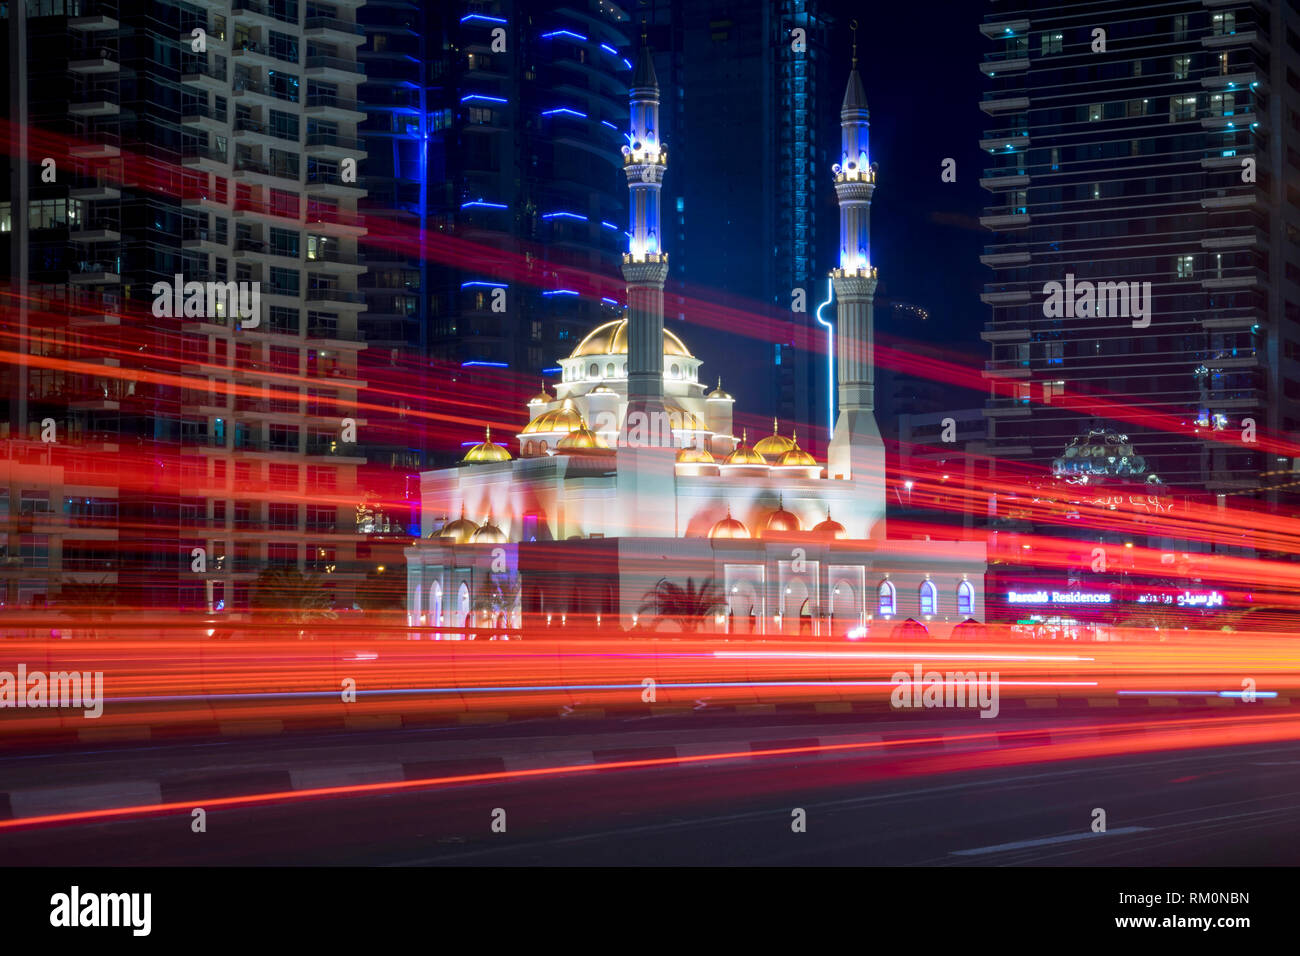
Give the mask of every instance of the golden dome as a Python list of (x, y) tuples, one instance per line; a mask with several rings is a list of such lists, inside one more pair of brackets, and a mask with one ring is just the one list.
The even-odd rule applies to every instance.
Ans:
[(508, 539), (503, 531), (493, 523), (490, 514), (486, 521), (472, 536), (472, 543), (479, 544), (485, 543), (494, 544), (507, 543)]
[(776, 463), (779, 466), (819, 467), (818, 463), (812, 455), (798, 446), (794, 433), (792, 431), (791, 448), (779, 456)]
[(544, 382), (540, 392), (529, 399), (527, 405), (542, 404), (548, 404), (553, 400), (553, 396), (548, 392)]
[(790, 532), (802, 531), (800, 523), (796, 515), (784, 509), (783, 504), (783, 499), (779, 499), (778, 509), (769, 516), (765, 524), (765, 531)]
[(848, 537), (847, 531), (843, 525), (831, 518), (829, 508), (826, 519), (815, 526), (811, 531), (822, 536), (837, 539), (844, 539)]
[(747, 432), (743, 431), (741, 441), (722, 463), (726, 465), (768, 465), (766, 459), (754, 449), (747, 445)]
[(479, 529), (475, 523), (467, 519), (462, 505), (460, 518), (446, 524), (436, 536), (441, 539), (448, 539), (457, 544), (468, 543)]
[(602, 384), (593, 388), (589, 394), (618, 394), (611, 388)]
[(485, 440), (471, 448), (463, 459), (464, 463), (477, 463), (509, 461), (512, 457), (509, 451), (504, 446), (491, 442), (490, 426), (485, 429)]
[(561, 407), (544, 413), (528, 423), (523, 430), (522, 434), (528, 434), (562, 432), (571, 432), (582, 426), (582, 417), (570, 400), (566, 399)]
[(720, 376), (717, 381), (717, 387), (706, 394), (706, 399), (710, 401), (734, 401), (733, 397), (722, 389)]
[(585, 450), (596, 449), (608, 449), (608, 446), (598, 434), (588, 428), (585, 419), (580, 419), (580, 426), (558, 441), (556, 447), (557, 451)]
[(690, 446), (681, 448), (676, 454), (676, 463), (711, 465), (717, 463), (713, 456), (706, 448), (699, 446)]
[(777, 421), (774, 417), (773, 424), (773, 434), (762, 439), (755, 444), (754, 450), (770, 461), (777, 459), (786, 452), (796, 447), (793, 438), (789, 438), (779, 435), (777, 428)]
[[(627, 333), (627, 319), (620, 319), (605, 323), (590, 332), (574, 349), (568, 358), (577, 358), (586, 356), (628, 354)], [(693, 358), (694, 357), (678, 337), (666, 327), (663, 331), (663, 354)]]
[(727, 516), (712, 526), (709, 534), (709, 538), (746, 539), (752, 537), (743, 523), (733, 518), (728, 507)]

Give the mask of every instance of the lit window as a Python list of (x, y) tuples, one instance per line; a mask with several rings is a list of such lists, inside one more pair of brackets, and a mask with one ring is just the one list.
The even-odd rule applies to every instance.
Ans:
[(1212, 15), (1211, 20), (1213, 34), (1218, 36), (1235, 34), (1235, 12), (1220, 12)]
[(1103, 119), (1103, 104), (1091, 104), (1088, 108), (1088, 113), (1089, 121), (1099, 121)]
[(878, 590), (878, 604), (879, 614), (883, 616), (893, 616), (896, 612), (896, 592), (893, 584), (886, 579), (880, 586)]
[(1172, 66), (1173, 78), (1176, 80), (1184, 80), (1188, 78), (1190, 67), (1190, 55), (1179, 55), (1172, 58)]
[(973, 614), (974, 598), (974, 588), (968, 581), (964, 581), (958, 586), (957, 595), (958, 610), (959, 614), (968, 616)]
[(1058, 32), (1056, 33), (1043, 33), (1040, 37), (1040, 47), (1041, 55), (1048, 55), (1062, 52), (1063, 37), (1063, 33)]
[(919, 592), (920, 611), (922, 615), (933, 615), (937, 613), (938, 594), (936, 586), (931, 581), (927, 580), (922, 583)]
[(1175, 269), (1177, 278), (1183, 279), (1192, 278), (1194, 275), (1194, 256), (1190, 254), (1177, 256), (1175, 259)]

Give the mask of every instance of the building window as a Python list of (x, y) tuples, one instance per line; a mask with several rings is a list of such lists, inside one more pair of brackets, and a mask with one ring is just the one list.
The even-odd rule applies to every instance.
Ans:
[(1230, 116), (1234, 115), (1235, 109), (1235, 94), (1231, 93), (1215, 93), (1210, 96), (1210, 114), (1216, 116)]
[(1227, 75), (1229, 71), (1229, 53), (1226, 51), (1219, 53), (1219, 58), (1220, 75)]
[(1051, 33), (1044, 32), (1040, 37), (1040, 47), (1041, 55), (1057, 54), (1062, 52), (1063, 34), (1059, 32)]
[(1103, 104), (1091, 104), (1088, 108), (1088, 115), (1089, 121), (1099, 121), (1103, 119), (1104, 113)]
[(1177, 256), (1175, 259), (1175, 267), (1176, 277), (1180, 279), (1194, 278), (1194, 256), (1190, 254)]
[(1180, 97), (1170, 97), (1170, 122), (1175, 122), (1195, 119), (1198, 98), (1194, 95)]
[(1176, 80), (1184, 80), (1188, 78), (1190, 69), (1190, 55), (1179, 55), (1172, 58), (1172, 66), (1173, 78)]
[(1222, 12), (1213, 14), (1211, 18), (1212, 31), (1214, 35), (1219, 36), (1235, 34), (1235, 12)]
[(957, 597), (958, 613), (962, 615), (969, 616), (973, 614), (974, 600), (974, 587), (967, 581), (962, 581), (959, 585), (957, 591)]
[(936, 586), (931, 581), (927, 580), (921, 584), (919, 591), (919, 597), (920, 611), (922, 615), (933, 615), (937, 613), (938, 594)]
[(1059, 171), (1060, 165), (1060, 152), (1059, 148), (1052, 148), (1050, 154), (1050, 163), (1052, 171)]
[(890, 581), (886, 580), (880, 584), (878, 591), (878, 611), (880, 615), (888, 617), (896, 614), (896, 591), (894, 586)]

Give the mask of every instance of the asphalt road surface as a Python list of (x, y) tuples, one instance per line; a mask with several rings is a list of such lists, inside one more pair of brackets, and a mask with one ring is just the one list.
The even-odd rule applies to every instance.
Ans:
[[(79, 866), (288, 864), (471, 865), (942, 865), (1154, 866), (1295, 865), (1300, 848), (1300, 742), (1276, 742), (1195, 749), (1072, 755), (1061, 750), (1072, 731), (1055, 717), (1050, 735), (1031, 719), (983, 721), (966, 716), (918, 722), (772, 714), (761, 716), (696, 715), (684, 718), (522, 722), (507, 725), (136, 746), (0, 756), (0, 773), (13, 801), (12, 816), (157, 802), (139, 781), (163, 780), (162, 799), (179, 807), (113, 819), (94, 817), (33, 828), (0, 829), (0, 855), (6, 864)], [(212, 806), (215, 798), (279, 792), (273, 803)], [(422, 785), (418, 781), (468, 773), (497, 774), (489, 780)], [(353, 787), (404, 779), (416, 782), (399, 790), (358, 792)], [(193, 832), (191, 806), (206, 809), (206, 832)], [(600, 769), (629, 759), (649, 765)], [(1105, 832), (1094, 832), (1099, 811), (1104, 811)], [(755, 749), (797, 752), (749, 756)], [(1080, 728), (1098, 718), (1074, 718)]]

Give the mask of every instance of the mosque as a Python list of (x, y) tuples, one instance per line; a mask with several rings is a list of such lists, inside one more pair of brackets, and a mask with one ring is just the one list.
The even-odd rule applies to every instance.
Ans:
[(833, 171), (841, 224), (841, 260), (831, 274), (836, 310), (837, 419), (824, 463), (799, 446), (797, 430), (754, 437), (733, 427), (734, 398), (702, 373), (701, 362), (663, 321), (663, 293), (669, 254), (660, 247), (660, 189), (668, 162), (658, 137), (659, 89), (650, 53), (643, 45), (630, 90), (630, 135), (621, 152), (630, 194), (630, 241), (622, 266), (628, 295), (626, 317), (594, 328), (560, 363), (561, 381), (531, 398), (514, 452), (487, 434), (458, 465), (421, 474), (422, 537), (408, 550), (408, 621), (447, 637), (473, 626), (564, 627), (576, 622), (605, 631), (684, 631), (885, 640), (906, 625), (945, 638), (960, 621), (984, 621), (985, 546), (977, 542), (890, 540), (885, 535), (885, 454), (873, 410), (872, 306), (878, 278), (869, 258), (869, 214), (877, 170), (868, 160), (868, 109), (855, 60), (841, 109), (842, 151)]

